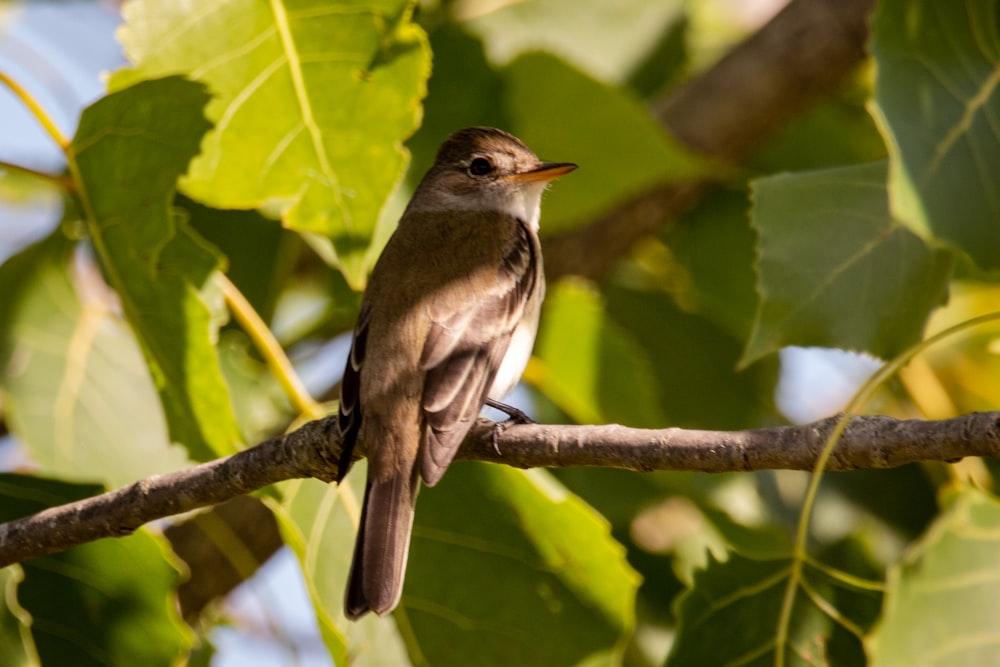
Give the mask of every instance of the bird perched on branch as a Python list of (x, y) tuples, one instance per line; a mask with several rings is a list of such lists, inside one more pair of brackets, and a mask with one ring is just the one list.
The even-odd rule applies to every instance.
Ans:
[(363, 300), (342, 385), (338, 422), (343, 439), (338, 482), (347, 474), (355, 445), (360, 442), (368, 461), (367, 486), (346, 596), (345, 614), (354, 620), (371, 610), (383, 615), (394, 609), (401, 597), (417, 493), (422, 479), (430, 487), (439, 481), (484, 404), (504, 408), (498, 401), (516, 385), (530, 357), (545, 289), (538, 232), (541, 196), (549, 182), (577, 168), (573, 163), (543, 163), (518, 138), (495, 128), (471, 127), (452, 134), (439, 149), (435, 162), (417, 187), (397, 227), (373, 269)]

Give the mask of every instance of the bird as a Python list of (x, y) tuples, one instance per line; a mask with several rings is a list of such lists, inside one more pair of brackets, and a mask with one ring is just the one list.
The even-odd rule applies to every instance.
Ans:
[(498, 128), (469, 127), (450, 134), (438, 150), (434, 163), (419, 182), (397, 226), (375, 264), (363, 296), (342, 383), (337, 421), (342, 444), (336, 481), (341, 482), (351, 467), (358, 442), (368, 460), (367, 482), (345, 598), (345, 615), (354, 621), (370, 611), (383, 616), (394, 609), (401, 598), (417, 494), (422, 482), (430, 488), (440, 480), (485, 403), (503, 408), (499, 401), (518, 383), (532, 352), (545, 286), (538, 230), (542, 194), (550, 182), (578, 167), (570, 162), (542, 162), (520, 139)]

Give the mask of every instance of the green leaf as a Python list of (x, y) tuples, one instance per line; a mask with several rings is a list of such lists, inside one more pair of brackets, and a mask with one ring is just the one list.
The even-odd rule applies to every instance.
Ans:
[(603, 302), (596, 290), (578, 282), (564, 281), (548, 289), (542, 319), (543, 325), (535, 346), (535, 357), (526, 372), (525, 379), (550, 399), (578, 423), (620, 423), (637, 427), (658, 427), (666, 423), (656, 393), (657, 383), (644, 352), (632, 338), (630, 332), (621, 327), (606, 314)]
[(99, 481), (113, 488), (150, 475), (184, 468), (190, 463), (185, 449), (170, 444), (162, 409), (137, 341), (117, 310), (117, 302), (99, 276), (97, 267), (83, 255), (72, 260), (72, 246), (58, 230), (51, 238), (31, 248), (0, 270), (5, 272), (23, 259), (32, 259), (32, 272), (20, 274), (21, 284), (4, 291), (12, 302), (10, 326), (0, 357), (0, 377), (8, 425), (30, 452), (31, 458), (46, 473), (73, 480)]
[(0, 663), (8, 667), (35, 667), (38, 663), (36, 652), (28, 627), (30, 623), (30, 616), (17, 601), (16, 594), (17, 586), (23, 579), (23, 571), (16, 567), (0, 568)]
[[(676, 640), (666, 663), (668, 667), (694, 665), (741, 665), (767, 667), (780, 663), (790, 667), (829, 664), (830, 639), (837, 628), (848, 629), (858, 641), (871, 620), (864, 605), (859, 605), (844, 595), (844, 591), (877, 601), (877, 594), (853, 589), (806, 568), (796, 580), (791, 608), (785, 633), (779, 632), (790, 577), (794, 576), (791, 559), (756, 560), (732, 552), (724, 563), (711, 559), (706, 569), (696, 574), (693, 586), (676, 601), (678, 623)], [(843, 643), (838, 640), (836, 651), (843, 651)]]
[(164, 407), (171, 438), (187, 447), (193, 458), (203, 460), (234, 452), (240, 438), (212, 342), (216, 328), (212, 307), (221, 305), (210, 276), (219, 266), (219, 258), (183, 224), (178, 223), (170, 207), (177, 177), (184, 171), (208, 126), (201, 111), (208, 98), (203, 86), (173, 77), (139, 84), (107, 96), (85, 110), (68, 155), (86, 214), (89, 233), (110, 281), (139, 340)]
[[(465, 16), (459, 11), (459, 19), (467, 19), (466, 28), (482, 37), (494, 62), (506, 63), (527, 52), (543, 50), (560, 56), (577, 68), (600, 80), (610, 83), (623, 83), (632, 69), (642, 64), (651, 51), (658, 47), (662, 38), (684, 17), (686, 3), (680, 0), (649, 2), (645, 0), (619, 0), (614, 3), (591, 3), (583, 10), (578, 0), (549, 0), (545, 2), (517, 2), (479, 8), (464, 8)], [(573, 114), (582, 109), (567, 105)]]
[(205, 137), (200, 156), (193, 161), (181, 189), (191, 197), (216, 208), (263, 208), (280, 214), (286, 226), (332, 238), (344, 275), (356, 286), (363, 285), (367, 268), (362, 261), (378, 215), (405, 168), (407, 155), (400, 143), (417, 128), (431, 58), (422, 29), (410, 22), (411, 0), (376, 0), (362, 4), (321, 0), (257, 2), (250, 0), (200, 2), (194, 15), (190, 6), (149, 0), (133, 0), (124, 8), (127, 24), (121, 37), (135, 69), (117, 74), (111, 85), (181, 72), (207, 85), (215, 96), (205, 112), (217, 127)]
[(194, 231), (220, 251), (226, 257), (226, 275), (247, 299), (265, 322), (271, 322), (276, 304), (301, 253), (302, 243), (297, 235), (276, 225), (256, 211), (210, 209), (184, 197), (175, 204), (188, 216), (186, 220)]
[(634, 598), (639, 579), (625, 561), (623, 548), (610, 537), (607, 523), (544, 471), (520, 471), (500, 466), (466, 463), (454, 466), (436, 488), (423, 490), (418, 503), (406, 585), (397, 618), (404, 618), (413, 632), (411, 655), (422, 655), (428, 664), (457, 665), (531, 665), (618, 664), (634, 625)]
[(890, 569), (883, 620), (872, 640), (873, 667), (889, 667), (895, 665), (995, 665), (1000, 657), (1000, 643), (997, 638), (996, 621), (1000, 612), (1000, 504), (996, 498), (972, 488), (964, 488), (947, 500), (944, 510), (925, 536), (899, 564)]
[(710, 162), (693, 154), (666, 133), (640, 101), (623, 90), (600, 83), (555, 57), (540, 53), (533, 53), (518, 58), (504, 70), (506, 115), (511, 121), (511, 130), (544, 160), (577, 162), (581, 168), (555, 185), (544, 199), (541, 225), (543, 233), (553, 233), (585, 222), (630, 198), (670, 181), (704, 177), (716, 171)]
[(640, 289), (610, 284), (605, 291), (608, 315), (614, 326), (628, 332), (629, 338), (638, 344), (645, 365), (640, 376), (628, 370), (620, 382), (632, 382), (620, 389), (624, 394), (613, 401), (636, 400), (637, 378), (651, 378), (661, 418), (656, 427), (668, 425), (692, 428), (737, 429), (774, 420), (773, 398), (777, 377), (776, 361), (771, 361), (737, 372), (736, 365), (740, 352), (741, 340), (708, 318), (682, 310), (670, 295), (659, 289)]
[(485, 56), (483, 44), (480, 40), (453, 24), (446, 24), (429, 34), (434, 55), (434, 69), (428, 84), (428, 94), (424, 106), (424, 116), (420, 129), (407, 143), (413, 154), (409, 178), (415, 183), (432, 164), (439, 146), (450, 133), (467, 126), (483, 125), (509, 129), (511, 125), (506, 117), (503, 100), (504, 86), (502, 75), (491, 67)]
[(324, 641), (336, 665), (349, 663), (357, 666), (406, 665), (406, 649), (391, 618), (380, 618), (372, 614), (356, 622), (348, 621), (343, 614), (344, 597), (356, 530), (364, 493), (366, 469), (365, 461), (357, 462), (343, 486), (330, 485), (311, 479), (290, 481), (280, 485), (281, 501), (265, 500), (274, 512), (285, 541), (298, 557)]
[[(176, 665), (192, 645), (192, 633), (178, 616), (174, 594), (179, 575), (162, 540), (141, 529), (131, 536), (96, 541), (64, 552), (27, 561), (20, 566), (24, 572), (24, 579), (17, 587), (17, 602), (31, 617), (30, 632), (43, 665), (101, 666), (114, 665)], [(100, 487), (72, 485), (57, 481), (11, 474), (0, 474), (0, 521), (6, 521), (101, 492)]]
[(671, 255), (665, 261), (655, 262), (655, 255), (651, 258), (649, 269), (675, 297), (682, 309), (702, 315), (741, 340), (745, 340), (751, 328), (757, 301), (754, 285), (753, 263), (756, 239), (748, 219), (749, 202), (747, 191), (716, 191), (679, 224), (671, 225), (662, 237)]
[(893, 0), (879, 3), (874, 17), (872, 50), (876, 66), (874, 112), (890, 149), (889, 191), (893, 215), (923, 235), (944, 239), (968, 253), (982, 269), (1000, 268), (1000, 193), (996, 186), (996, 176), (1000, 171), (1000, 130), (996, 121), (1000, 111), (1000, 22), (996, 3), (973, 0), (928, 3), (917, 0)]
[(866, 352), (889, 359), (920, 339), (929, 312), (945, 301), (953, 263), (951, 252), (927, 246), (920, 238), (891, 218), (885, 189), (886, 163), (872, 164), (769, 177), (754, 181), (752, 223), (758, 234), (758, 290), (760, 299), (753, 327), (740, 363), (744, 366), (787, 345), (835, 347)]

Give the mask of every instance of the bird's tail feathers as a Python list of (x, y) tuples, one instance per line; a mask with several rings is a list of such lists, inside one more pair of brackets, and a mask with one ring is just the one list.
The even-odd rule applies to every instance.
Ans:
[(371, 610), (382, 616), (395, 608), (401, 597), (414, 515), (414, 508), (419, 482), (416, 474), (404, 474), (396, 475), (386, 480), (368, 480), (349, 578), (344, 614), (353, 621)]

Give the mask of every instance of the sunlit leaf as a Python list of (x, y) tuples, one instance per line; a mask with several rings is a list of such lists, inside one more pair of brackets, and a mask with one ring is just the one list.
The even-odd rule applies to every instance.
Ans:
[(545, 197), (542, 210), (542, 233), (547, 234), (586, 222), (625, 200), (670, 181), (705, 177), (715, 170), (710, 162), (693, 154), (666, 133), (641, 102), (623, 90), (600, 83), (555, 57), (542, 53), (532, 53), (520, 57), (503, 70), (505, 110), (513, 131), (544, 160), (576, 162), (581, 168), (557, 183)]
[(623, 84), (627, 75), (640, 64), (684, 15), (685, 3), (678, 0), (651, 2), (644, 0), (623, 0), (613, 3), (591, 3), (584, 8), (577, 0), (549, 0), (545, 2), (517, 2), (498, 4), (466, 2), (456, 3), (458, 17), (470, 31), (482, 37), (494, 62), (507, 63), (526, 52), (542, 50), (558, 55), (595, 78), (610, 83)]
[(944, 239), (968, 253), (981, 268), (1000, 268), (1000, 192), (995, 185), (1000, 168), (1000, 93), (1000, 20), (997, 3), (972, 0), (927, 3), (916, 0), (893, 0), (879, 3), (874, 19), (872, 51), (877, 69), (874, 110), (890, 148), (889, 193), (893, 214), (919, 233)]
[(373, 613), (356, 622), (348, 621), (343, 613), (344, 597), (356, 530), (362, 504), (366, 467), (362, 461), (355, 466), (343, 485), (339, 486), (325, 484), (316, 480), (298, 480), (281, 484), (281, 501), (268, 501), (275, 514), (286, 542), (298, 558), (324, 641), (336, 664), (344, 664), (350, 654), (350, 664), (359, 666), (406, 665), (406, 649), (391, 618), (378, 618)]
[(41, 256), (15, 290), (12, 284), (4, 285), (14, 307), (6, 344), (6, 364), (0, 359), (0, 379), (6, 403), (8, 423), (43, 472), (72, 480), (99, 481), (113, 488), (153, 474), (180, 469), (190, 464), (185, 449), (170, 443), (159, 399), (135, 336), (116, 310), (116, 303), (97, 273), (97, 268), (82, 254), (72, 261), (71, 246), (59, 233), (30, 251)]
[(203, 134), (209, 127), (201, 112), (209, 98), (203, 86), (174, 77), (137, 84), (101, 99), (85, 111), (68, 154), (84, 205), (90, 237), (141, 345), (165, 410), (171, 439), (187, 447), (193, 458), (206, 459), (235, 451), (240, 438), (213, 345), (220, 298), (210, 278), (221, 260), (176, 217), (170, 208), (175, 182), (197, 150)]
[(872, 164), (769, 177), (754, 182), (752, 221), (758, 236), (758, 289), (760, 300), (752, 331), (740, 364), (747, 364), (786, 345), (835, 347), (865, 352), (888, 359), (920, 339), (928, 314), (945, 300), (953, 262), (950, 252), (926, 245), (918, 236), (890, 217), (885, 187), (886, 164)]
[(601, 298), (596, 291), (582, 284), (565, 281), (549, 288), (543, 315), (543, 327), (535, 347), (535, 356), (524, 378), (579, 423), (606, 423), (615, 422), (640, 427), (662, 426), (666, 421), (659, 408), (656, 390), (657, 383), (647, 357), (628, 332), (611, 319), (605, 311)]
[[(143, 665), (168, 667), (177, 664), (191, 646), (192, 633), (176, 612), (174, 591), (179, 575), (162, 540), (142, 529), (133, 535), (96, 541), (60, 553), (33, 559), (22, 564), (25, 579), (17, 585), (16, 601), (31, 618), (30, 632), (43, 665), (105, 666), (110, 665)], [(77, 486), (57, 481), (19, 475), (0, 474), (0, 521), (6, 521), (98, 493), (101, 487)]]
[(609, 537), (607, 523), (543, 471), (525, 472), (494, 465), (460, 464), (453, 467), (438, 486), (420, 493), (407, 576), (399, 615), (414, 632), (411, 655), (423, 655), (430, 664), (538, 665), (617, 664), (634, 622), (633, 607), (638, 579), (625, 560), (623, 548)]
[(873, 640), (874, 667), (887, 667), (895, 665), (993, 665), (1000, 655), (1000, 640), (996, 632), (996, 619), (1000, 613), (1000, 504), (995, 498), (972, 488), (965, 488), (948, 499), (946, 508), (925, 536), (901, 563), (891, 569), (884, 618)]
[(121, 36), (135, 69), (122, 72), (112, 82), (115, 88), (126, 82), (181, 73), (206, 84), (215, 96), (205, 111), (216, 128), (206, 136), (200, 156), (193, 161), (181, 189), (192, 198), (219, 208), (263, 208), (280, 213), (287, 226), (332, 238), (344, 275), (355, 285), (362, 285), (367, 271), (362, 259), (380, 210), (403, 172), (408, 156), (400, 144), (416, 128), (430, 64), (424, 32), (410, 21), (411, 0), (376, 0), (362, 4), (343, 1), (310, 0), (303, 2), (239, 0), (191, 3), (133, 0), (123, 9), (128, 23)]

